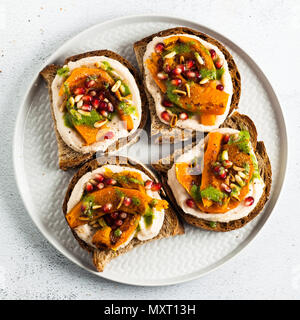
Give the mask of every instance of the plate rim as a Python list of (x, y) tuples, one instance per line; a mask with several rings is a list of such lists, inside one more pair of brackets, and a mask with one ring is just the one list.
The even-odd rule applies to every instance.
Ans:
[[(260, 66), (241, 47), (217, 30), (202, 25), (197, 22), (171, 15), (144, 14), (140, 15), (132, 15), (110, 19), (100, 23), (91, 26), (81, 31), (58, 47), (42, 64), (38, 72), (34, 75), (32, 80), (29, 84), (21, 101), (15, 125), (13, 139), (13, 161), (14, 175), (19, 193), (27, 213), (38, 229), (50, 244), (67, 258), (74, 263), (85, 270), (99, 277), (115, 282), (130, 285), (151, 287), (172, 285), (194, 280), (202, 277), (217, 269), (237, 256), (258, 234), (265, 225), (277, 205), (285, 185), (286, 172), (288, 163), (288, 146), (287, 131), (285, 117), (280, 101), (267, 77)], [(26, 102), (29, 100), (35, 85), (39, 80), (39, 72), (47, 65), (55, 62), (61, 51), (82, 34), (90, 32), (94, 29), (113, 23), (135, 23), (140, 20), (145, 21), (153, 20), (168, 22), (184, 26), (193, 26), (198, 29), (217, 37), (220, 36), (228, 43), (242, 54), (261, 77), (264, 85), (268, 94), (276, 104), (276, 109), (277, 117), (281, 118), (279, 124), (281, 136), (284, 142), (283, 149), (283, 163), (282, 161), (275, 191), (273, 186), (272, 194), (267, 204), (270, 212), (262, 218), (260, 222), (251, 232), (246, 239), (242, 242), (231, 252), (217, 262), (201, 271), (196, 271), (183, 275), (154, 281), (150, 280), (128, 281), (110, 277), (102, 273), (89, 269), (79, 261), (48, 232), (44, 226), (30, 211), (30, 204), (31, 200), (25, 197), (25, 193), (22, 189), (22, 180), (19, 172), (21, 171), (19, 159), (19, 155), (23, 155), (23, 143), (21, 149), (17, 147), (20, 134), (23, 131), (25, 123), (24, 118), (26, 107)], [(274, 200), (272, 204), (269, 203), (272, 197)]]

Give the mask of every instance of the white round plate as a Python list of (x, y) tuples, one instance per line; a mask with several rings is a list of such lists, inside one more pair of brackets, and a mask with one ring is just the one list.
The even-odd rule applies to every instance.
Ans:
[[(259, 139), (264, 141), (271, 161), (273, 172), (273, 184), (270, 199), (262, 213), (253, 221), (241, 229), (225, 233), (209, 232), (187, 226), (185, 235), (152, 242), (139, 247), (126, 254), (115, 259), (108, 265), (103, 273), (96, 272), (89, 254), (80, 247), (74, 238), (64, 218), (61, 207), (67, 186), (74, 171), (65, 172), (58, 169), (57, 147), (50, 113), (48, 93), (45, 85), (38, 73), (30, 85), (19, 111), (15, 132), (14, 146), (14, 162), (16, 178), (20, 193), (29, 214), (36, 225), (49, 242), (67, 257), (85, 269), (101, 277), (124, 283), (138, 285), (166, 285), (187, 281), (201, 276), (223, 264), (239, 252), (255, 237), (270, 215), (278, 198), (284, 180), (287, 158), (287, 140), (285, 124), (279, 102), (269, 82), (256, 64), (242, 49), (220, 34), (199, 24), (178, 18), (158, 16), (137, 16), (118, 19), (99, 24), (82, 32), (59, 48), (40, 69), (51, 63), (62, 63), (66, 57), (79, 53), (99, 49), (109, 49), (115, 51), (136, 65), (132, 44), (136, 41), (158, 31), (177, 26), (186, 26), (204, 32), (222, 42), (232, 54), (240, 71), (242, 80), (242, 94), (239, 106), (239, 111), (248, 115), (255, 121), (259, 135)], [(133, 147), (137, 159), (143, 161), (143, 149), (148, 147), (142, 143)]]

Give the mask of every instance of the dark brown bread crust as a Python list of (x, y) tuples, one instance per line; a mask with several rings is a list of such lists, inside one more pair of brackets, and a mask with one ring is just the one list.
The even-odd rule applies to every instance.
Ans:
[[(130, 145), (138, 141), (141, 130), (145, 127), (148, 116), (148, 109), (146, 105), (147, 101), (141, 78), (135, 68), (125, 59), (116, 53), (108, 50), (97, 50), (75, 55), (65, 59), (64, 65), (71, 61), (76, 61), (86, 57), (97, 56), (105, 56), (118, 61), (128, 68), (134, 77), (138, 86), (140, 93), (142, 105), (142, 115), (141, 122), (137, 131), (128, 137), (120, 139), (116, 143), (109, 147), (110, 153), (126, 145)], [(51, 86), (57, 71), (61, 66), (51, 64), (53, 65), (46, 66), (40, 73), (46, 82), (48, 87), (52, 117), (54, 121), (55, 130), (59, 154), (59, 165), (60, 169), (67, 170), (67, 169), (77, 167), (95, 156), (95, 152), (84, 154), (75, 151), (67, 145), (65, 143), (58, 132), (54, 115), (53, 108), (52, 93)]]
[[(218, 47), (225, 57), (228, 64), (233, 86), (233, 92), (229, 115), (233, 112), (234, 109), (237, 109), (241, 93), (241, 79), (240, 74), (232, 56), (224, 46), (217, 40), (201, 32), (185, 27), (178, 27), (161, 31), (151, 35), (135, 43), (134, 44), (134, 49), (138, 63), (138, 65), (143, 75), (143, 79), (145, 79), (145, 72), (143, 64), (143, 57), (145, 53), (147, 44), (155, 37), (161, 37), (179, 34), (188, 34), (197, 36), (210, 43)], [(171, 128), (167, 125), (161, 122), (156, 114), (155, 105), (154, 101), (144, 82), (144, 85), (149, 103), (151, 120), (151, 135), (155, 135), (160, 134), (156, 142), (163, 143), (164, 141), (173, 143), (173, 142), (185, 140), (195, 136), (195, 132), (191, 131), (189, 135), (185, 130), (185, 136), (183, 136), (183, 130), (179, 128)]]
[[(98, 271), (102, 272), (107, 263), (118, 256), (127, 252), (137, 246), (150, 241), (177, 235), (184, 234), (184, 227), (171, 207), (165, 210), (165, 218), (164, 223), (160, 232), (155, 238), (145, 241), (141, 241), (135, 238), (125, 247), (115, 251), (108, 249), (95, 249), (80, 239), (74, 231), (72, 230), (74, 236), (82, 247), (93, 254), (93, 261)], [(106, 164), (115, 164), (117, 165), (135, 168), (147, 174), (154, 181), (158, 181), (157, 177), (147, 168), (139, 163), (137, 163), (130, 159), (122, 156), (117, 156), (115, 157), (111, 156), (109, 157), (104, 157), (92, 160), (84, 164), (73, 177), (68, 187), (63, 205), (63, 212), (65, 216), (67, 213), (67, 204), (73, 189), (76, 184), (81, 177), (88, 172), (96, 169)], [(165, 195), (164, 190), (162, 189), (161, 195), (163, 199)]]
[[(272, 183), (272, 173), (271, 164), (267, 154), (265, 146), (262, 141), (257, 142), (257, 132), (254, 123), (248, 116), (239, 114), (240, 113), (236, 112), (224, 122), (223, 127), (227, 127), (239, 130), (245, 129), (249, 131), (253, 148), (257, 157), (260, 174), (265, 184), (264, 192), (258, 203), (248, 216), (237, 220), (226, 223), (216, 222), (214, 226), (211, 226), (210, 222), (206, 220), (194, 217), (194, 216), (187, 214), (178, 205), (170, 187), (167, 182), (167, 172), (172, 166), (174, 162), (174, 155), (169, 164), (164, 164), (162, 158), (158, 164), (153, 164), (153, 166), (157, 171), (161, 172), (161, 177), (165, 191), (176, 211), (180, 213), (180, 214), (186, 222), (196, 227), (212, 231), (217, 231), (224, 232), (234, 230), (242, 227), (256, 217), (263, 209), (269, 197)], [(189, 149), (192, 147), (190, 144)], [(169, 162), (165, 160), (166, 163)]]

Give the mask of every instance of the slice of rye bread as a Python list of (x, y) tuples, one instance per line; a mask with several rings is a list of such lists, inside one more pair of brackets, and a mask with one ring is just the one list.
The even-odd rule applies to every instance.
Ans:
[[(71, 61), (76, 61), (86, 57), (99, 56), (103, 56), (111, 58), (118, 61), (128, 68), (131, 73), (134, 77), (139, 89), (142, 105), (142, 116), (140, 124), (137, 131), (128, 137), (122, 138), (109, 147), (109, 151), (113, 152), (127, 145), (128, 146), (138, 141), (141, 130), (138, 130), (144, 128), (146, 124), (148, 116), (148, 109), (146, 106), (147, 100), (143, 85), (138, 73), (134, 67), (125, 59), (116, 53), (108, 50), (98, 50), (75, 55), (65, 59), (64, 65)], [(60, 169), (65, 170), (76, 167), (93, 158), (96, 152), (92, 152), (84, 154), (78, 152), (69, 147), (63, 140), (57, 128), (56, 122), (53, 109), (53, 105), (51, 85), (56, 75), (58, 69), (63, 66), (52, 64), (45, 67), (40, 73), (45, 80), (48, 88), (50, 100), (50, 105), (52, 117), (54, 121), (54, 125), (58, 148), (59, 165)]]
[(172, 128), (160, 121), (156, 113), (155, 103), (152, 95), (148, 92), (145, 80), (145, 73), (143, 59), (146, 49), (148, 43), (151, 42), (154, 37), (162, 37), (179, 34), (188, 34), (197, 36), (206, 41), (218, 47), (223, 53), (228, 64), (230, 74), (232, 79), (233, 89), (233, 93), (230, 108), (228, 115), (230, 115), (234, 109), (237, 109), (241, 93), (241, 81), (240, 74), (232, 56), (224, 46), (217, 40), (201, 32), (185, 27), (178, 27), (161, 31), (151, 35), (135, 43), (134, 44), (134, 49), (138, 65), (143, 75), (145, 89), (149, 104), (151, 123), (151, 136), (159, 136), (153, 141), (156, 143), (173, 143), (189, 139), (196, 136), (196, 132), (191, 130), (185, 130), (178, 128)]
[[(257, 133), (256, 128), (252, 120), (247, 116), (235, 112), (231, 117), (227, 118), (221, 127), (226, 128), (226, 127), (239, 130), (248, 130), (250, 134), (250, 139), (257, 158), (260, 174), (265, 184), (264, 192), (254, 209), (246, 217), (226, 223), (224, 222), (216, 222), (215, 227), (211, 226), (210, 222), (201, 218), (197, 218), (184, 212), (178, 205), (170, 187), (167, 182), (167, 172), (172, 166), (177, 156), (181, 154), (182, 150), (177, 150), (169, 157), (161, 159), (157, 163), (152, 165), (157, 171), (161, 173), (161, 178), (165, 190), (170, 200), (170, 202), (183, 218), (188, 223), (199, 228), (207, 229), (207, 230), (224, 232), (234, 230), (242, 227), (258, 215), (263, 209), (269, 197), (272, 181), (272, 172), (271, 165), (264, 143), (261, 141), (257, 141)], [(185, 152), (191, 149), (194, 146), (191, 144), (184, 149)]]
[[(82, 247), (92, 253), (94, 264), (99, 272), (103, 271), (106, 264), (110, 262), (113, 259), (129, 251), (135, 247), (142, 244), (153, 240), (165, 238), (172, 236), (184, 234), (184, 227), (171, 206), (165, 210), (165, 217), (163, 225), (158, 235), (152, 239), (141, 241), (135, 238), (131, 240), (129, 244), (124, 247), (116, 251), (109, 249), (96, 249), (79, 238), (73, 229), (72, 232), (74, 236)], [(158, 182), (156, 175), (145, 166), (129, 158), (121, 156), (109, 156), (92, 160), (84, 164), (73, 177), (68, 187), (63, 205), (63, 212), (65, 216), (67, 213), (67, 205), (73, 189), (76, 184), (81, 177), (88, 172), (96, 169), (106, 164), (111, 164), (129, 167), (137, 169), (145, 173), (154, 181)], [(165, 199), (165, 191), (162, 189), (160, 193), (161, 197)]]

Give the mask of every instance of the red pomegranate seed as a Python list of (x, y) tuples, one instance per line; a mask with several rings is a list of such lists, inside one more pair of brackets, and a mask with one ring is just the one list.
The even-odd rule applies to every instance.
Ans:
[(99, 107), (100, 101), (99, 99), (95, 98), (92, 100), (92, 103), (93, 107), (97, 109)]
[(83, 102), (90, 103), (92, 100), (92, 96), (88, 95), (86, 95), (82, 97)]
[(100, 190), (104, 188), (105, 187), (104, 183), (100, 182), (102, 183), (97, 184), (97, 188)]
[(123, 219), (123, 220), (127, 218), (127, 213), (126, 212), (122, 212), (119, 214), (119, 218)]
[(178, 67), (181, 71), (182, 72), (186, 71), (185, 65), (183, 64), (179, 64), (178, 66), (177, 64), (177, 69)]
[(155, 48), (155, 52), (158, 53), (162, 53), (165, 47), (164, 43), (160, 43), (156, 44)]
[(114, 137), (114, 133), (111, 131), (107, 132), (104, 136), (104, 139), (112, 139)]
[(95, 80), (87, 80), (85, 83), (86, 88), (91, 88), (95, 86), (96, 82)]
[(118, 218), (118, 212), (112, 212), (110, 215), (111, 218), (115, 220), (116, 219)]
[(187, 199), (186, 202), (187, 206), (191, 208), (195, 208), (196, 205), (194, 200), (190, 198), (191, 199)]
[(216, 53), (214, 49), (212, 49), (209, 51), (211, 56), (213, 60), (216, 58)]
[(179, 114), (179, 119), (182, 120), (186, 120), (188, 117), (187, 113), (185, 112), (183, 112)]
[(179, 78), (176, 78), (171, 80), (171, 84), (175, 86), (179, 86), (182, 82), (183, 81)]
[(158, 74), (157, 72), (157, 77), (161, 80), (166, 80), (168, 78), (168, 74), (164, 72), (159, 72)]
[(84, 104), (81, 108), (82, 110), (90, 112), (88, 111), (91, 111), (92, 107), (92, 106), (88, 104)]
[(221, 185), (222, 190), (228, 193), (231, 193), (232, 190), (231, 189), (227, 184), (223, 183)]
[(226, 143), (224, 144), (228, 143), (229, 139), (230, 139), (230, 135), (229, 134), (225, 134), (223, 137), (223, 143)]
[(217, 173), (219, 173), (221, 168), (221, 167), (217, 165), (217, 166), (214, 167), (214, 171)]
[(93, 97), (97, 95), (96, 91), (93, 90), (88, 93)]
[(162, 105), (166, 107), (172, 107), (173, 105), (173, 103), (168, 100), (163, 100)]
[(89, 181), (86, 185), (86, 190), (87, 192), (91, 192), (93, 190), (93, 186)]
[(187, 77), (191, 79), (192, 78), (196, 78), (196, 72), (192, 71), (187, 71), (185, 74)]
[(97, 173), (97, 175), (96, 173), (93, 179), (99, 182), (103, 182), (104, 178), (102, 174)]
[(185, 64), (186, 69), (190, 69), (194, 67), (195, 65), (195, 61), (193, 60), (187, 60)]
[(132, 199), (128, 197), (125, 197), (123, 203), (123, 205), (127, 207), (130, 206), (131, 202), (132, 204)]
[(144, 185), (145, 187), (145, 189), (150, 190), (151, 189), (153, 185), (153, 181), (149, 180), (147, 180)]
[(99, 97), (100, 100), (104, 100), (105, 99), (105, 95), (104, 92), (100, 92), (98, 97)]
[(99, 109), (102, 110), (103, 110), (107, 111), (108, 105), (105, 101), (100, 101), (99, 105)]
[(222, 163), (223, 167), (227, 169), (231, 167), (232, 167), (233, 163), (232, 162), (228, 160), (224, 160)]
[(120, 226), (124, 223), (123, 222), (121, 219), (119, 219), (115, 221), (115, 225), (119, 227)]
[(199, 80), (203, 79), (202, 78), (201, 74), (197, 71), (195, 71), (195, 78)]
[(245, 198), (244, 202), (245, 206), (251, 206), (254, 202), (254, 198), (252, 196), (248, 196), (250, 197)]
[(112, 204), (111, 203), (107, 203), (105, 204), (104, 204), (103, 208), (102, 208), (105, 213), (109, 212), (112, 208)]
[(171, 115), (166, 111), (165, 111), (161, 113), (161, 117), (164, 121), (169, 122), (170, 122), (171, 118)]
[(117, 184), (117, 181), (115, 179), (109, 178), (105, 180), (105, 184), (108, 185), (113, 185)]
[(222, 166), (219, 171), (219, 176), (221, 179), (225, 179), (227, 175), (227, 174), (224, 168)]
[(172, 71), (172, 74), (176, 76), (176, 75), (180, 75), (182, 73), (182, 69), (180, 67), (176, 66)]
[(216, 89), (222, 91), (224, 90), (224, 86), (220, 84), (216, 86)]
[(108, 117), (108, 112), (104, 110), (101, 110), (100, 113), (102, 116), (107, 117)]
[(77, 88), (74, 90), (74, 95), (80, 95), (85, 94), (86, 90), (85, 88), (81, 87)]
[(218, 70), (219, 69), (223, 66), (223, 61), (219, 59), (215, 62), (215, 65)]
[(114, 112), (114, 108), (113, 104), (109, 102), (107, 107), (107, 111), (111, 113)]
[(169, 64), (166, 63), (163, 68), (166, 73), (169, 74), (171, 72), (171, 68)]
[(151, 186), (151, 191), (159, 191), (161, 189), (162, 185), (161, 183), (154, 183), (152, 187)]

